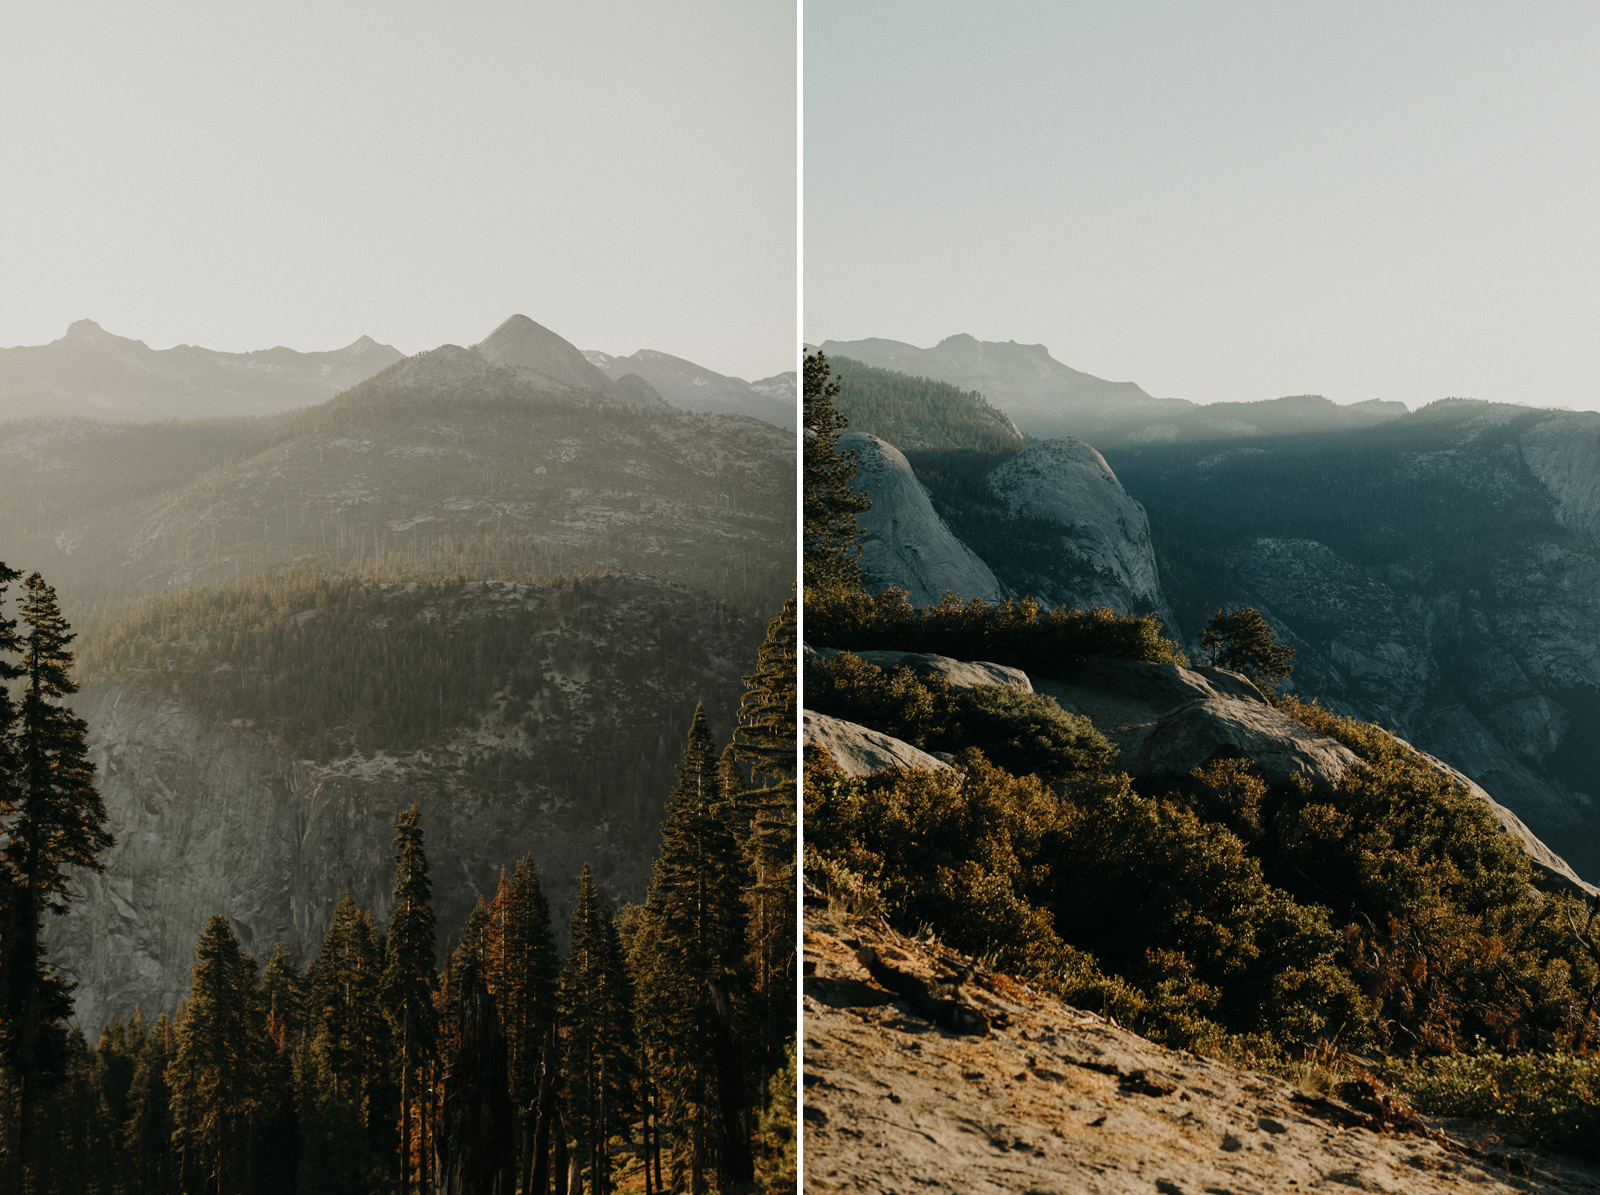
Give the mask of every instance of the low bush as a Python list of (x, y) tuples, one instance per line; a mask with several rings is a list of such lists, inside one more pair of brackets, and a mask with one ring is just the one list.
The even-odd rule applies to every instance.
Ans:
[(1079, 771), (1104, 767), (1113, 761), (1117, 750), (1085, 717), (1065, 711), (1053, 698), (1004, 686), (979, 686), (955, 689), (942, 674), (919, 675), (910, 668), (883, 669), (847, 651), (807, 669), (807, 702), (809, 709), (876, 729), (925, 750), (954, 753), (975, 745), (998, 765), (1015, 774), (1037, 774), (1049, 780)]
[(904, 591), (892, 589), (877, 595), (844, 588), (807, 586), (804, 599), (808, 643), (856, 651), (874, 649), (937, 653), (969, 660), (984, 660), (1052, 674), (1088, 658), (1109, 657), (1182, 664), (1187, 661), (1177, 644), (1161, 635), (1162, 625), (1156, 614), (1122, 616), (1107, 608), (1057, 607), (1043, 614), (1041, 605), (1030, 597), (993, 605), (976, 598), (965, 603), (950, 593), (937, 606), (913, 607)]
[(1140, 796), (1122, 776), (1100, 776), (1063, 795), (1030, 776), (1016, 778), (969, 749), (958, 771), (909, 771), (855, 781), (844, 776), (824, 753), (813, 753), (805, 772), (807, 868), (857, 911), (877, 911), (909, 930), (932, 924), (947, 943), (1048, 988), (1071, 1002), (1109, 1014), (1173, 1044), (1197, 1045), (1233, 1034), (1268, 1034), (1284, 1042), (1344, 1030), (1347, 1039), (1364, 1035), (1362, 995), (1335, 961), (1343, 942), (1322, 910), (1305, 908), (1266, 883), (1236, 837), (1169, 803)]
[(1409, 1094), (1415, 1107), (1428, 1115), (1468, 1118), (1524, 1135), (1540, 1146), (1600, 1159), (1600, 1058), (1560, 1053), (1509, 1057), (1493, 1052), (1477, 1055), (1457, 1054), (1396, 1065), (1386, 1076)]

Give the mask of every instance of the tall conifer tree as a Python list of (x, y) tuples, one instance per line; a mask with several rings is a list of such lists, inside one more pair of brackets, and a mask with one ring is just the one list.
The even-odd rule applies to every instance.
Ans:
[(437, 1049), (437, 1018), (433, 1007), (437, 981), (433, 963), (435, 948), (435, 918), (431, 906), (432, 892), (418, 805), (414, 804), (395, 821), (395, 862), (394, 911), (387, 930), (387, 960), (383, 978), (383, 994), (393, 1036), (399, 1048), (402, 1193), (410, 1194), (415, 1150), (413, 1104), (425, 1067)]
[(744, 950), (745, 920), (741, 895), (744, 870), (735, 836), (722, 816), (717, 753), (702, 708), (697, 706), (662, 827), (662, 848), (656, 859), (644, 916), (646, 974), (639, 976), (641, 1020), (646, 1029), (651, 1076), (662, 1096), (664, 1117), (672, 1132), (675, 1172), (687, 1167), (690, 1191), (706, 1191), (720, 1144), (721, 1123), (712, 1016), (707, 981), (735, 978)]
[(598, 1195), (611, 1190), (608, 1141), (628, 1123), (635, 1107), (637, 1043), (632, 1020), (633, 991), (621, 943), (609, 909), (603, 903), (586, 864), (569, 928), (570, 950), (561, 975), (561, 1016), (566, 1035), (567, 1101), (571, 1114), (570, 1128), (579, 1142), (578, 1159), (590, 1172), (590, 1189)]
[(821, 351), (804, 357), (803, 506), (804, 566), (806, 585), (859, 587), (864, 577), (858, 558), (856, 516), (871, 508), (868, 495), (856, 493), (849, 484), (856, 472), (853, 458), (838, 451), (838, 441), (849, 422), (834, 404), (840, 384), (830, 378), (830, 368)]
[[(0, 779), (0, 822), (4, 828), (0, 901), (5, 918), (0, 932), (0, 1049), (20, 1079), (15, 1180), (20, 1184), (31, 1163), (35, 1111), (43, 1072), (65, 1047), (64, 1019), (70, 1014), (70, 987), (47, 968), (41, 939), (42, 915), (67, 912), (67, 883), (73, 869), (101, 871), (97, 855), (112, 844), (86, 745), (87, 726), (60, 702), (78, 690), (68, 674), (74, 657), (68, 647), (75, 637), (59, 610), (54, 591), (36, 571), (27, 578), (19, 615), (28, 632), (18, 637), (13, 620), (0, 624), (0, 652), (21, 650), (20, 667), (8, 664), (4, 678), (22, 682), (20, 706), (1, 698), (0, 722), (10, 721), (9, 743), (0, 764), (9, 766), (9, 784)], [(8, 584), (18, 574), (0, 565), (0, 580)]]
[(261, 1103), (261, 1076), (266, 1030), (257, 999), (257, 976), (254, 961), (242, 953), (226, 917), (217, 913), (208, 920), (196, 945), (196, 960), (190, 989), (175, 1033), (176, 1049), (166, 1077), (172, 1093), (173, 1139), (180, 1152), (185, 1183), (220, 1191), (237, 1190), (244, 1185), (244, 1168), (253, 1121)]

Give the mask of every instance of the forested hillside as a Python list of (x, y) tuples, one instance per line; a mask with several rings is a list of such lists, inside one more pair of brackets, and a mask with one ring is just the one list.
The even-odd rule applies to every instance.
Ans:
[[(55, 995), (41, 1018), (9, 951), (0, 1014), (0, 1179), (43, 1195), (98, 1191), (376, 1192), (453, 1189), (474, 1174), (500, 1192), (587, 1188), (794, 1191), (795, 608), (792, 600), (737, 663), (750, 669), (717, 736), (698, 702), (669, 737), (677, 782), (664, 775), (647, 801), (661, 816), (638, 844), (650, 874), (623, 907), (580, 853), (563, 849), (550, 866), (548, 832), (529, 850), (489, 835), (504, 857), (468, 906), (451, 897), (463, 859), (439, 839), (486, 831), (445, 788), (471, 774), (481, 802), (506, 804), (507, 777), (454, 764), (423, 786), (422, 798), (384, 816), (302, 825), (304, 836), (371, 834), (339, 845), (382, 861), (379, 872), (326, 897), (320, 934), (298, 944), (259, 938), (253, 955), (239, 940), (266, 927), (226, 910), (250, 878), (233, 871), (186, 953), (183, 1000), (125, 1005), (97, 1035), (64, 1024), (68, 1003)], [(445, 660), (458, 655), (500, 684), (536, 659), (569, 692), (597, 679), (595, 646), (621, 634), (636, 642), (631, 678), (646, 689), (663, 668), (683, 685), (703, 681), (716, 626), (651, 638), (648, 583), (605, 578), (499, 588), (484, 606), (480, 584), (382, 589), (310, 575), (196, 596), (100, 633), (101, 671), (182, 695), (189, 674), (253, 667), (257, 681), (289, 673), (303, 696), (320, 688), (312, 656), (389, 678), (391, 636), (365, 652), (362, 638), (419, 618), (442, 629), (404, 664), (425, 702), (448, 674), (457, 701), (483, 696)], [(127, 919), (138, 876), (107, 857), (114, 901), (78, 901), (72, 924), (113, 902)], [(251, 707), (239, 688), (198, 691), (214, 721)], [(375, 702), (374, 691), (347, 690), (322, 711), (335, 719)], [(570, 709), (547, 733), (579, 736), (594, 720)], [(201, 852), (180, 852), (158, 883), (205, 866)], [(34, 782), (0, 772), (27, 812), (38, 805)], [(19, 892), (0, 889), (0, 908), (15, 925)], [(627, 817), (626, 809), (587, 808), (579, 820)], [(271, 849), (271, 834), (240, 837), (246, 852)], [(306, 652), (294, 630), (327, 621)], [(381, 808), (404, 803), (391, 770)], [(50, 950), (57, 969), (73, 974), (71, 951)], [(659, 691), (651, 713), (671, 717)], [(148, 821), (123, 838), (150, 835)]]
[(406, 570), (410, 578), (464, 575), (477, 579), (609, 569), (653, 573), (771, 615), (792, 584), (793, 434), (754, 420), (647, 407), (557, 387), (543, 376), (449, 348), (401, 362), (329, 403), (303, 411), (255, 420), (123, 428), (77, 423), (18, 423), (0, 429), (0, 551), (49, 569), (73, 618), (86, 625), (128, 601), (178, 588), (312, 563), (331, 571)]
[(847, 357), (829, 357), (829, 362), (840, 386), (836, 407), (846, 416), (852, 430), (876, 435), (904, 451), (964, 449), (994, 452), (1020, 448), (1027, 440), (1006, 415), (994, 407), (981, 393), (938, 381), (867, 365)]

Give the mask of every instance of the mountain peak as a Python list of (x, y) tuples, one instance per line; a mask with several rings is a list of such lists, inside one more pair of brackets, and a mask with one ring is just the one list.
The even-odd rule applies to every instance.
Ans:
[(103, 327), (91, 319), (81, 319), (69, 325), (66, 334), (68, 338), (102, 338), (108, 335)]
[(559, 335), (521, 314), (515, 314), (508, 318), (473, 349), (478, 356), (494, 364), (529, 369), (572, 389), (597, 391), (609, 395), (615, 392), (612, 380), (588, 360), (580, 350)]

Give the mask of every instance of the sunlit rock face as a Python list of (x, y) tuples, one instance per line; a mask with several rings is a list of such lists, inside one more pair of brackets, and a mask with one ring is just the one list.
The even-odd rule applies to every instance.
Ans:
[(867, 587), (875, 592), (895, 587), (906, 590), (913, 605), (935, 605), (950, 591), (965, 599), (1001, 600), (1006, 594), (992, 572), (972, 549), (955, 537), (940, 518), (904, 455), (891, 444), (866, 433), (847, 432), (839, 439), (839, 452), (852, 455), (857, 469), (852, 484), (857, 492), (865, 491), (872, 499), (872, 508), (856, 518), (861, 532), (861, 564), (867, 575)]

